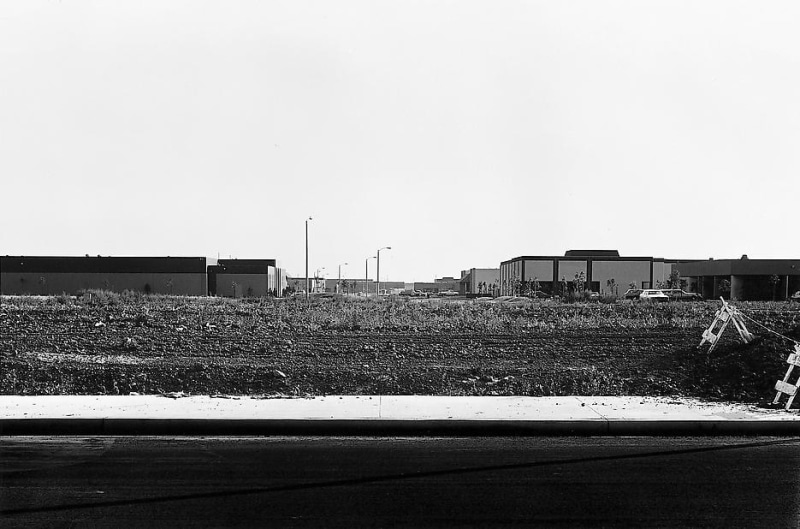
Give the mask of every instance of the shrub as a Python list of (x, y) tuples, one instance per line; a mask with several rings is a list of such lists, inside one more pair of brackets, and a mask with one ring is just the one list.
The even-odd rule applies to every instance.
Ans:
[(119, 303), (121, 299), (120, 294), (112, 291), (100, 289), (89, 289), (85, 290), (78, 291), (78, 299), (85, 304), (94, 305), (115, 305)]
[(62, 293), (56, 297), (56, 301), (60, 304), (65, 305), (72, 305), (73, 300), (71, 296), (63, 292)]

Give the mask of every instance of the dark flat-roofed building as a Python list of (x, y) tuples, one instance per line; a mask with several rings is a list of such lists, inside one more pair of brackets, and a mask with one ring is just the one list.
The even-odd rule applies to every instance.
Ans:
[(149, 293), (202, 296), (207, 294), (206, 257), (116, 257), (98, 256), (94, 257), (48, 256), (0, 256), (0, 293), (7, 295), (58, 295), (64, 293), (73, 295), (82, 290), (99, 289), (121, 292), (127, 290)]
[(243, 297), (281, 296), (286, 286), (286, 278), (283, 269), (279, 268), (276, 259), (219, 259), (216, 265), (208, 265), (208, 291), (209, 295), (238, 298)]
[(683, 263), (679, 265), (680, 275), (687, 279), (693, 289), (707, 299), (722, 297), (738, 300), (784, 300), (800, 289), (800, 259), (749, 259), (746, 255), (739, 259), (713, 259)]
[(622, 257), (617, 250), (569, 250), (562, 256), (521, 256), (502, 262), (500, 266), (500, 295), (513, 295), (518, 293), (520, 283), (535, 283), (535, 289), (550, 294), (565, 294), (561, 291), (566, 287), (567, 291), (574, 289), (576, 277), (582, 278), (586, 290), (617, 296), (621, 295), (629, 288), (651, 288), (668, 281), (675, 265), (684, 261), (649, 257)]

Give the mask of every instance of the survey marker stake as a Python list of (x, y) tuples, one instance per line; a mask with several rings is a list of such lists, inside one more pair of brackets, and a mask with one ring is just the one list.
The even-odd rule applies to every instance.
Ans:
[(722, 307), (715, 313), (715, 318), (709, 328), (704, 331), (702, 335), (702, 339), (698, 347), (702, 346), (706, 343), (710, 343), (710, 347), (707, 353), (709, 354), (713, 351), (726, 328), (732, 321), (743, 343), (748, 343), (753, 340), (754, 336), (747, 330), (742, 316), (735, 307), (729, 304), (721, 297)]
[(775, 389), (778, 391), (772, 404), (778, 404), (782, 394), (787, 394), (789, 397), (784, 409), (789, 410), (800, 386), (800, 376), (796, 377), (795, 384), (790, 383), (789, 380), (794, 368), (800, 365), (800, 344), (795, 344), (794, 348), (794, 352), (790, 354), (787, 360), (789, 367), (784, 378), (776, 382)]

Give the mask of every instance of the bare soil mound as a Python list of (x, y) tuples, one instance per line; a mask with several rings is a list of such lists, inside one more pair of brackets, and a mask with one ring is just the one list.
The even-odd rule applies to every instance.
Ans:
[[(719, 303), (645, 305), (628, 303), (568, 305), (547, 301), (510, 306), (491, 303), (323, 300), (306, 303), (289, 300), (230, 300), (127, 296), (98, 293), (75, 300), (68, 298), (4, 298), (0, 307), (0, 394), (110, 394), (184, 392), (189, 394), (310, 395), (341, 394), (520, 395), (670, 395), (766, 403), (772, 399), (775, 381), (783, 377), (792, 343), (755, 325), (751, 330), (760, 337), (748, 345), (738, 344), (732, 331), (711, 356), (697, 348), (703, 329), (709, 325)], [(800, 342), (800, 314), (796, 305), (748, 304), (741, 310), (774, 331)]]

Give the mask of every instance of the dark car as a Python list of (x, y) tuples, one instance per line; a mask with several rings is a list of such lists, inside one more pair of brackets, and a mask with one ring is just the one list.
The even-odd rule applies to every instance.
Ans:
[(642, 294), (643, 289), (630, 289), (625, 292), (623, 296), (625, 299), (632, 300), (638, 300), (640, 297), (641, 292)]
[(692, 292), (687, 292), (681, 289), (661, 289), (671, 300), (676, 301), (701, 301), (703, 300), (702, 296), (696, 293)]

